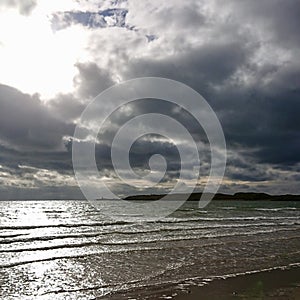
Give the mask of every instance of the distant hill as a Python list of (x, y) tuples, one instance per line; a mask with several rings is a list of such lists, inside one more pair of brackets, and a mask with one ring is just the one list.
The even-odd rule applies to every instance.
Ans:
[[(218, 193), (214, 195), (213, 200), (226, 200), (233, 201), (231, 200), (260, 201), (264, 200), (277, 201), (300, 201), (300, 195), (293, 195), (289, 194), (281, 195), (270, 195), (266, 193), (249, 193), (239, 192), (232, 195), (226, 194)], [(161, 199), (163, 197), (167, 194), (152, 194), (150, 195), (135, 195), (129, 196), (124, 199), (129, 200), (148, 200), (152, 201)], [(187, 200), (191, 201), (195, 201), (199, 200), (203, 193), (192, 193)], [(185, 194), (174, 194), (174, 197), (183, 197)]]

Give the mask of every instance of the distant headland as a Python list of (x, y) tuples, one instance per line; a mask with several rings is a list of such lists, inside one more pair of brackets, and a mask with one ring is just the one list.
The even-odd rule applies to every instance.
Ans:
[[(262, 193), (248, 192), (250, 193), (243, 192), (239, 192), (232, 195), (230, 194), (218, 193), (214, 195), (213, 200), (227, 200), (231, 201), (236, 200), (243, 201), (241, 200), (248, 201), (264, 201), (268, 200), (273, 201), (300, 201), (300, 195), (287, 194), (281, 195), (271, 195), (266, 193)], [(146, 195), (134, 195), (126, 197), (125, 200), (149, 200), (154, 201), (163, 198), (167, 194), (150, 194)], [(188, 201), (198, 201), (202, 195), (202, 193), (193, 193), (188, 197)], [(173, 195), (179, 197), (185, 195), (183, 194), (179, 195), (178, 193)]]

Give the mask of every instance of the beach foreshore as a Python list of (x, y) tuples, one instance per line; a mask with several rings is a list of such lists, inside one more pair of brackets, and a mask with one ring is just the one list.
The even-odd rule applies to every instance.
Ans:
[(300, 299), (300, 268), (296, 267), (288, 270), (275, 270), (237, 276), (225, 279), (218, 279), (211, 282), (207, 285), (200, 287), (191, 287), (187, 293), (181, 293), (174, 297), (175, 300), (197, 300), (202, 299), (206, 300), (223, 299), (268, 299), (279, 300), (283, 299), (296, 300)]
[(296, 300), (300, 299), (300, 267), (291, 267), (293, 268), (283, 270), (279, 269), (248, 274), (238, 275), (234, 277), (221, 278), (217, 278), (201, 286), (193, 284), (189, 281), (179, 285), (171, 285), (152, 288), (148, 287), (144, 289), (118, 294), (107, 295), (97, 299), (151, 299), (155, 300), (162, 299), (187, 300), (220, 300), (243, 299), (253, 299), (291, 300)]

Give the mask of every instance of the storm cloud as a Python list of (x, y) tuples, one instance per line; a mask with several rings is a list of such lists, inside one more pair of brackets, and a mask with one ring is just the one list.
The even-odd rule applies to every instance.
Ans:
[[(72, 137), (79, 118), (88, 103), (105, 89), (119, 82), (137, 77), (154, 76), (175, 79), (188, 85), (204, 96), (216, 113), (222, 125), (227, 144), (228, 163), (221, 191), (227, 192), (248, 191), (259, 191), (273, 193), (299, 193), (300, 147), (300, 73), (299, 0), (251, 1), (176, 1), (171, 2), (133, 0), (129, 1), (77, 2), (77, 6), (53, 10), (47, 15), (53, 35), (74, 38), (74, 32), (82, 34), (78, 38), (78, 57), (73, 63), (74, 72), (70, 78), (74, 88), (69, 92), (62, 92), (48, 99), (37, 87), (36, 94), (27, 94), (15, 86), (2, 83), (0, 88), (0, 177), (3, 191), (37, 187), (47, 195), (56, 187), (62, 193), (62, 182), (66, 187), (65, 194), (74, 196), (79, 191), (73, 176), (71, 156)], [(101, 162), (100, 175), (111, 180), (114, 190), (123, 195), (142, 191), (122, 184), (118, 181), (111, 162), (111, 143), (119, 128), (129, 120), (141, 114), (157, 112), (167, 115), (181, 122), (203, 148), (201, 164), (204, 175), (208, 175), (210, 158), (207, 140), (203, 131), (188, 112), (159, 100), (145, 99), (117, 110), (106, 121), (108, 126), (99, 134), (95, 157)], [(168, 169), (157, 191), (167, 190), (178, 177), (181, 168), (176, 147), (171, 141), (162, 137), (148, 135), (136, 141), (131, 150), (130, 157), (131, 167), (138, 173), (149, 172), (149, 158), (156, 153), (162, 154), (168, 163)], [(13, 8), (30, 18), (30, 12), (40, 4), (33, 1), (1, 1), (0, 9)], [(182, 169), (188, 181), (188, 167)], [(84, 139), (89, 136), (83, 127)], [(0, 49), (6, 44), (0, 39)], [(108, 102), (102, 103), (103, 107), (113, 104)], [(160, 124), (153, 124), (154, 131)], [(62, 52), (62, 58), (69, 54)]]

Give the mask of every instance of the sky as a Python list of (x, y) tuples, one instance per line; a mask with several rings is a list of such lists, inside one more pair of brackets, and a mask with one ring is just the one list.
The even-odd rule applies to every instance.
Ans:
[[(60, 198), (65, 199), (82, 197), (72, 168), (72, 140), (75, 128), (84, 109), (98, 94), (113, 85), (130, 79), (147, 76), (161, 77), (176, 80), (190, 86), (203, 96), (218, 116), (225, 135), (227, 147), (227, 166), (220, 192), (228, 193), (243, 192), (265, 192), (273, 194), (300, 194), (300, 120), (299, 116), (300, 110), (300, 4), (299, 0), (230, 0), (226, 1), (204, 0), (169, 1), (155, 0), (51, 0), (1, 0), (0, 5), (0, 199), (31, 198)], [(122, 183), (113, 168), (110, 155), (112, 140), (120, 127), (134, 117), (142, 114), (160, 112), (178, 120), (190, 131), (195, 141), (202, 145), (201, 170), (197, 191), (203, 189), (209, 170), (210, 157), (206, 139), (201, 128), (188, 113), (159, 100), (142, 99), (114, 112), (107, 121), (107, 125), (99, 135), (96, 148), (96, 158), (99, 163), (99, 179), (105, 181), (115, 193), (121, 196), (139, 193), (159, 193), (169, 191), (182, 171), (188, 186), (190, 174), (189, 165), (181, 165), (178, 151), (172, 140), (160, 135), (152, 134), (139, 139), (131, 146), (130, 161), (133, 170), (138, 174), (145, 175), (149, 169), (149, 158), (155, 154), (163, 155), (167, 163), (167, 171), (160, 183), (154, 187), (142, 178), (138, 186)], [(179, 142), (189, 148), (183, 137), (178, 137)], [(108, 101), (104, 101), (103, 107), (111, 105)], [(154, 131), (157, 124), (150, 124)], [(83, 134), (87, 139), (88, 133)]]

